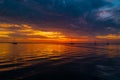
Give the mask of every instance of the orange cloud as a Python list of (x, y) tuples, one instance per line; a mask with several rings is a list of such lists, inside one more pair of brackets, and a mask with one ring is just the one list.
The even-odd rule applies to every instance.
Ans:
[(21, 26), (17, 24), (13, 24), (3, 23), (1, 25), (0, 23), (0, 27), (6, 28), (13, 27), (19, 27)]
[(31, 35), (37, 36), (35, 35), (40, 36), (41, 36), (49, 38), (65, 38), (65, 37), (62, 33), (58, 32), (54, 32), (50, 31), (52, 32), (45, 31), (35, 30), (30, 33), (32, 34), (26, 34), (30, 36)]
[[(2, 24), (1, 22), (0, 27), (0, 37), (5, 38), (3, 37), (7, 38), (6, 37), (10, 39), (10, 38), (13, 39), (11, 38), (16, 38), (16, 40), (21, 41), (26, 41), (24, 40), (29, 41), (37, 41), (41, 42), (39, 41), (44, 42), (82, 42), (86, 41), (85, 42), (90, 40), (91, 39), (87, 36), (78, 36), (75, 38), (73, 34), (73, 37), (69, 37), (69, 34), (68, 36), (59, 31), (51, 31), (47, 30), (47, 31), (36, 29), (32, 26), (27, 24), (10, 24), (4, 23)], [(11, 35), (13, 36), (10, 36)]]
[(10, 37), (9, 34), (13, 34), (15, 32), (7, 31), (0, 31), (0, 37), (8, 37), (6, 38)]
[[(65, 39), (63, 38), (67, 37), (60, 32), (55, 31), (57, 32), (54, 31), (44, 31), (35, 29), (31, 26), (26, 24), (19, 24), (21, 25), (17, 24), (10, 24), (2, 23), (4, 24), (0, 24), (0, 37), (11, 37), (11, 38), (15, 36), (8, 36), (11, 34), (21, 35), (24, 36), (22, 37), (27, 36), (25, 37), (30, 39), (30, 37), (32, 41), (32, 37), (36, 37), (34, 39), (38, 40), (39, 39), (40, 41), (41, 37), (41, 36), (45, 38), (46, 39)], [(20, 28), (18, 29), (14, 29), (14, 28), (18, 27)], [(9, 29), (12, 28), (13, 28), (13, 29)], [(19, 36), (18, 37), (19, 39)]]
[(96, 36), (96, 38), (101, 39), (120, 39), (120, 34), (109, 34), (107, 35), (100, 36), (102, 35), (99, 36)]

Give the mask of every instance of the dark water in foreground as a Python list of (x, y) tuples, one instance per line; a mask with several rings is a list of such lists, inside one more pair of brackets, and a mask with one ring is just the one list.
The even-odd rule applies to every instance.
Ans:
[(96, 45), (82, 44), (76, 44), (72, 45), (68, 44), (16, 44), (18, 45), (10, 44), (0, 44), (0, 80), (120, 80), (120, 45), (111, 44), (111, 45)]

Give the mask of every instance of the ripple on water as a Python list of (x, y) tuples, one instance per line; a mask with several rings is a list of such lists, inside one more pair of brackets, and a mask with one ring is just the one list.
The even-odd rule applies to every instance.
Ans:
[[(70, 74), (66, 72), (74, 72), (74, 74), (78, 75), (83, 73), (88, 75), (95, 74), (94, 72), (90, 74), (86, 74), (93, 70), (94, 69), (98, 71), (97, 73), (102, 74), (104, 73), (105, 74), (100, 76), (102, 76), (109, 75), (113, 76), (113, 75), (109, 73), (113, 73), (116, 72), (116, 68), (114, 66), (115, 72), (113, 69), (113, 72), (110, 70), (111, 68), (102, 65), (103, 64), (103, 63), (108, 64), (108, 62), (103, 61), (111, 58), (115, 58), (120, 55), (118, 50), (118, 48), (116, 52), (114, 45), (112, 50), (112, 46), (103, 46), (105, 47), (99, 46), (91, 46), (93, 47), (87, 46), (74, 46), (59, 44), (21, 44), (14, 46), (15, 45), (8, 46), (6, 43), (4, 49), (0, 44), (0, 51), (2, 51), (2, 53), (0, 53), (0, 73), (5, 72), (7, 72), (8, 76), (12, 79), (14, 78), (16, 80), (16, 79), (21, 77), (23, 78), (27, 76), (30, 76), (35, 75), (40, 73), (43, 74), (47, 72), (51, 72), (51, 74), (55, 74), (52, 72), (57, 72), (58, 70), (58, 73), (61, 72), (61, 76), (66, 73), (68, 74)], [(115, 63), (117, 62), (112, 62), (114, 60), (112, 60), (111, 59), (111, 63)], [(103, 66), (100, 66), (99, 64), (100, 62), (104, 62), (102, 63), (100, 64)], [(117, 55), (113, 55), (113, 53), (115, 54)], [(119, 73), (115, 74), (115, 75), (119, 75), (117, 74)], [(119, 58), (118, 60), (115, 61), (119, 61)], [(116, 80), (118, 79), (113, 79)], [(97, 66), (95, 66), (96, 64)], [(97, 69), (95, 68), (97, 67)], [(62, 72), (63, 70), (63, 74)], [(119, 53), (116, 53), (117, 52)]]

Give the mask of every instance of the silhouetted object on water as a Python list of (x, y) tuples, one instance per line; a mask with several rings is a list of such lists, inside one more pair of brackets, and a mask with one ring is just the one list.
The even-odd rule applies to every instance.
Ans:
[(96, 41), (95, 43), (94, 41), (94, 45), (97, 45)]
[(12, 44), (19, 44), (16, 42), (12, 42)]
[(69, 44), (74, 45), (76, 43), (71, 43)]
[(106, 44), (109, 45), (111, 44), (107, 42)]

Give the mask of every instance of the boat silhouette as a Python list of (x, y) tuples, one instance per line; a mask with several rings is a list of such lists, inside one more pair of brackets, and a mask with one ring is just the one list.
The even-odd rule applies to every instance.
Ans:
[(16, 42), (12, 42), (12, 44), (19, 44)]
[(70, 43), (72, 45), (76, 43)]
[(105, 44), (110, 45), (110, 43), (108, 42)]

